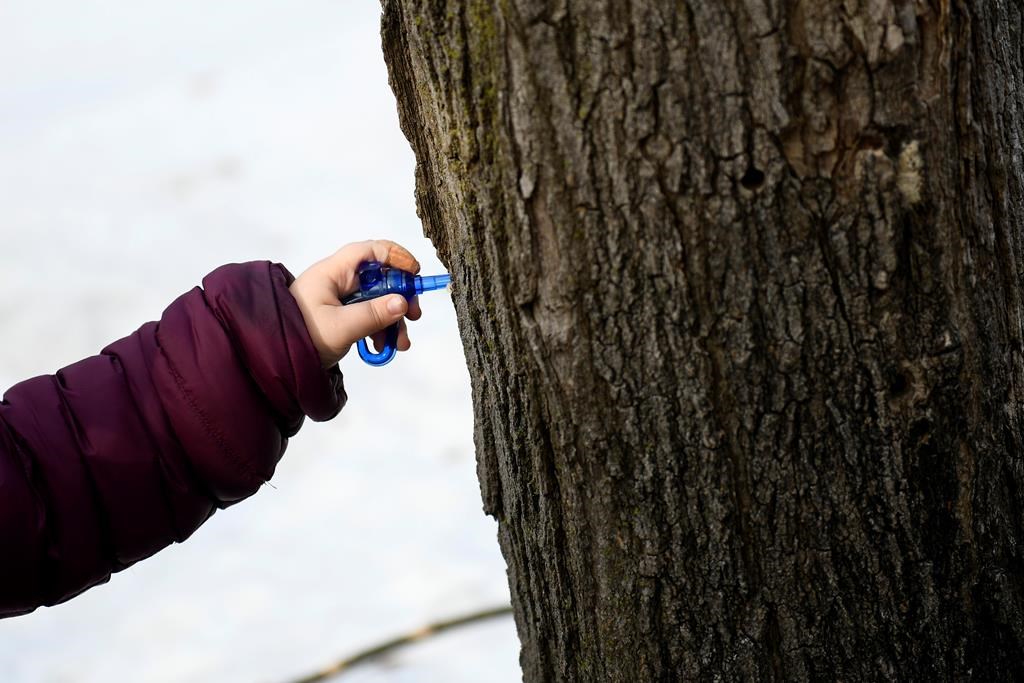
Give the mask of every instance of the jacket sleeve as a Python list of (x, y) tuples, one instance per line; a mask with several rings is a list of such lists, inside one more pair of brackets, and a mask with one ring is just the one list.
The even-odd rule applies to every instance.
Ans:
[(52, 375), (33, 378), (11, 388), (0, 403), (0, 616), (11, 616), (68, 599), (173, 542), (182, 542), (217, 509), (251, 496), (272, 475), (290, 437), (298, 431), (305, 415), (318, 422), (334, 417), (347, 400), (338, 366), (323, 371), (297, 305), (287, 287), (294, 278), (281, 264), (254, 262), (222, 266), (206, 277), (202, 285), (176, 299), (157, 322), (151, 322), (101, 351)]

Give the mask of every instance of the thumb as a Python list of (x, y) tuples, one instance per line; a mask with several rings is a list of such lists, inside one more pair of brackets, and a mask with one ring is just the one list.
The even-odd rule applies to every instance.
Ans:
[(408, 309), (408, 303), (403, 296), (395, 294), (366, 301), (337, 307), (337, 332), (343, 344), (350, 345), (401, 320)]

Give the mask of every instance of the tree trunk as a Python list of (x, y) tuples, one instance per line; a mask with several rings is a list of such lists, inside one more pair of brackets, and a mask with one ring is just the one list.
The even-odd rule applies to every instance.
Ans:
[(384, 0), (383, 44), (403, 125), (417, 158), (417, 201), (426, 231), (454, 276), (454, 295), (473, 388), (479, 473), (485, 510), (499, 521), (527, 681), (814, 680), (1003, 680), (1024, 677), (1024, 301), (1024, 18), (1019, 0), (432, 0)]

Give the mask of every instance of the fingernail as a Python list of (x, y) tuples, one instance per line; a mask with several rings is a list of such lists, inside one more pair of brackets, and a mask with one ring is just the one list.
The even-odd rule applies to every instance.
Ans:
[(405, 308), (403, 300), (401, 296), (395, 296), (390, 298), (387, 304), (387, 309), (389, 313), (397, 315), (403, 313)]

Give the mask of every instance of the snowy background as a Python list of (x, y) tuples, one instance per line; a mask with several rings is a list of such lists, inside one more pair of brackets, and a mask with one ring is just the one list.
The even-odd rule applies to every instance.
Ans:
[[(379, 236), (405, 243), (431, 273), (441, 269), (413, 211), (413, 157), (399, 129), (380, 49), (377, 0), (175, 0), (13, 0), (0, 4), (0, 363), (0, 388), (79, 360), (157, 316), (168, 303), (221, 263), (263, 258), (283, 262), (296, 274), (345, 242)], [(367, 368), (352, 354), (342, 362), (351, 403), (337, 420), (327, 424), (307, 424), (280, 465), (274, 484), (239, 506), (217, 514), (185, 544), (169, 548), (65, 605), (0, 622), (0, 681), (13, 682), (284, 681), (423, 623), (508, 601), (505, 566), (497, 547), (494, 523), (482, 514), (473, 456), (469, 384), (450, 300), (440, 293), (424, 298), (424, 319), (412, 325), (413, 350), (384, 369)], [(340, 677), (338, 681), (498, 682), (519, 680), (518, 644), (510, 617), (426, 641), (387, 660)], [(410, 396), (410, 403), (384, 416), (374, 408), (396, 388)]]

